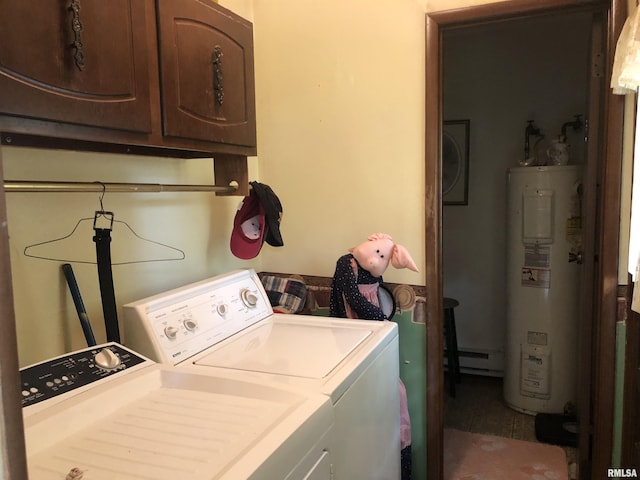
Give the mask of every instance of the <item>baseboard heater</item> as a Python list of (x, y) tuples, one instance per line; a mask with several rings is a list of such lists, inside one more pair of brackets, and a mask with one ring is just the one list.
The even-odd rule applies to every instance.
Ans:
[[(469, 374), (492, 376), (502, 377), (504, 372), (504, 352), (496, 350), (474, 349), (466, 348), (459, 348), (459, 357), (461, 372)], [(445, 365), (447, 364), (446, 355), (445, 353)]]

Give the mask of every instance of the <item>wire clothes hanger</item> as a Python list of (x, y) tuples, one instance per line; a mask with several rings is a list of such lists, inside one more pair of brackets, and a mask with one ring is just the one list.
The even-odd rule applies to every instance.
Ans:
[[(112, 268), (113, 264), (111, 256), (111, 234), (115, 220), (113, 212), (105, 211), (103, 203), (106, 187), (103, 183), (103, 190), (99, 199), (101, 209), (95, 212), (93, 220), (93, 235), (92, 239), (95, 244), (96, 260), (101, 297), (107, 341), (120, 342), (120, 336)], [(156, 242), (141, 238), (126, 222), (119, 222), (126, 226), (136, 237), (181, 253), (181, 259), (185, 258), (184, 251)], [(75, 232), (82, 221), (91, 220), (90, 218), (80, 220), (72, 232), (68, 236), (31, 246), (32, 247), (55, 243), (69, 237)], [(29, 246), (25, 250), (25, 256), (35, 256), (28, 253)], [(36, 255), (36, 258), (45, 258), (49, 260), (55, 259)], [(134, 261), (125, 263), (138, 263)], [(106, 225), (102, 224), (106, 221)]]
[[(79, 219), (70, 233), (58, 238), (32, 244), (25, 247), (23, 252), (25, 256), (37, 259), (72, 263), (97, 264), (97, 259), (90, 259), (86, 254), (83, 258), (77, 248), (64, 248), (63, 242), (82, 233), (92, 234), (97, 228), (106, 229), (112, 232), (114, 224), (124, 226), (126, 234), (131, 234), (133, 239), (139, 240), (154, 246), (154, 252), (163, 255), (146, 259), (138, 259), (118, 261), (113, 261), (112, 265), (122, 265), (153, 262), (182, 260), (186, 258), (185, 252), (178, 248), (140, 236), (127, 222), (114, 219), (114, 212), (104, 210), (103, 202), (105, 194), (105, 184), (96, 181), (104, 187), (99, 198), (100, 210), (95, 211), (94, 217), (87, 217)], [(83, 226), (93, 224), (93, 232), (84, 232)], [(55, 251), (56, 245), (61, 252)], [(152, 250), (147, 246), (146, 251)]]

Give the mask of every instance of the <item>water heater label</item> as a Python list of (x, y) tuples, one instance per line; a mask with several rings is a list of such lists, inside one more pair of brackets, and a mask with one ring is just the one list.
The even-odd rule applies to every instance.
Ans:
[(522, 239), (523, 243), (535, 242), (543, 244), (548, 244), (553, 243), (553, 232), (554, 194), (553, 190), (531, 189), (526, 189), (523, 193), (522, 215), (523, 219), (522, 228)]
[(529, 351), (523, 350), (521, 353), (521, 379), (520, 389), (522, 395), (546, 399), (550, 397), (549, 391), (550, 363), (550, 355), (542, 352)]
[(526, 267), (522, 267), (521, 274), (521, 285), (527, 287), (550, 288), (550, 270), (546, 269)]
[(551, 248), (549, 245), (541, 245), (536, 243), (524, 244), (524, 265), (531, 267), (544, 268), (550, 268)]
[(547, 333), (542, 332), (528, 331), (527, 334), (527, 343), (531, 345), (537, 345), (546, 346), (548, 343), (548, 337)]

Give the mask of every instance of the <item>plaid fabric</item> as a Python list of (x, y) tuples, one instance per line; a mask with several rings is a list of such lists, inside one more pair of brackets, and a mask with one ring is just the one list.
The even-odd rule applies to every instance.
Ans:
[(266, 275), (261, 279), (266, 292), (271, 304), (275, 311), (287, 313), (297, 313), (303, 309), (305, 303), (306, 293), (306, 286), (304, 282), (295, 279)]

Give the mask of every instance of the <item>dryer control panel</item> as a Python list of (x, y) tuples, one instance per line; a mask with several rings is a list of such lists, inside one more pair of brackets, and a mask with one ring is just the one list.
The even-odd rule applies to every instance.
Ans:
[(263, 286), (255, 271), (248, 269), (233, 272), (188, 285), (135, 302), (123, 306), (123, 335), (125, 345), (160, 363), (178, 364), (250, 326), (271, 316), (273, 311)]
[(116, 343), (112, 342), (71, 353), (37, 364), (26, 367), (20, 370), (21, 382), (22, 408), (27, 407), (68, 393), (106, 379), (138, 365), (153, 362), (127, 349)]

